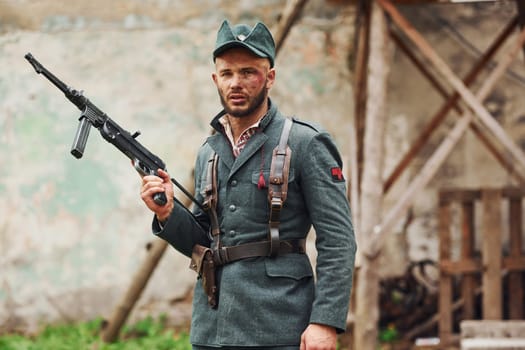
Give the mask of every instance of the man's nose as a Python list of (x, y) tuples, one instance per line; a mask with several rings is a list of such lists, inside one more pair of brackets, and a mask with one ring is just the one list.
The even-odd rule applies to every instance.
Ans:
[(241, 86), (242, 78), (241, 74), (235, 73), (237, 74), (233, 74), (231, 81), (231, 86), (233, 87), (237, 87)]

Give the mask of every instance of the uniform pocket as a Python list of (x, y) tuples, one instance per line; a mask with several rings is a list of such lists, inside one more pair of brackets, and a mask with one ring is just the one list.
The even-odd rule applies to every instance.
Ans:
[(313, 271), (309, 260), (306, 254), (287, 254), (274, 258), (265, 259), (266, 274), (270, 277), (284, 277), (296, 280), (300, 280), (306, 277), (313, 277)]

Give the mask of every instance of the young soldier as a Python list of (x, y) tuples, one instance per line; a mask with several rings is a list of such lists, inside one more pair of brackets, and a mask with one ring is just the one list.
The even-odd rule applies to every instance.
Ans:
[[(191, 214), (175, 198), (169, 175), (160, 169), (159, 176), (143, 176), (141, 196), (148, 208), (154, 212), (153, 232), (168, 242), (181, 253), (192, 258), (192, 267), (198, 274), (193, 301), (191, 340), (194, 349), (336, 349), (336, 333), (345, 331), (356, 247), (340, 156), (329, 133), (304, 122), (285, 118), (268, 95), (276, 79), (274, 39), (265, 24), (257, 23), (253, 28), (243, 24), (232, 26), (225, 20), (219, 29), (213, 57), (216, 69), (212, 76), (224, 109), (210, 122), (216, 133), (208, 138), (199, 151), (195, 167), (196, 198), (205, 208), (194, 207)], [(316, 279), (305, 251), (305, 241), (312, 224), (316, 232)], [(157, 192), (165, 192), (169, 203), (160, 207), (151, 198)]]

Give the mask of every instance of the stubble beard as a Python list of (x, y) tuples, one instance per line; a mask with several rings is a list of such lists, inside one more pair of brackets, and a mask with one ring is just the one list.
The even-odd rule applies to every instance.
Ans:
[(246, 117), (251, 115), (258, 109), (259, 109), (262, 104), (266, 102), (267, 96), (267, 90), (263, 87), (259, 93), (251, 100), (249, 102), (248, 108), (244, 110), (235, 110), (229, 107), (226, 100), (219, 90), (218, 92), (220, 97), (221, 103), (226, 113), (231, 116), (235, 118), (241, 118)]

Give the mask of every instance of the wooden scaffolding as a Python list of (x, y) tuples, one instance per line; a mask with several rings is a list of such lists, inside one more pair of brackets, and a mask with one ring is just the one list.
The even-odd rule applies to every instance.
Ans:
[[(519, 188), (525, 185), (525, 155), (482, 104), (497, 82), (522, 49), (525, 41), (525, 31), (522, 27), (517, 36), (477, 91), (469, 90), (481, 71), (485, 69), (524, 18), (523, 2), (516, 1), (517, 15), (497, 37), (494, 42), (464, 78), (459, 78), (434, 49), (396, 7), (397, 4), (453, 3), (450, 1), (403, 1), (377, 0), (373, 1), (359, 1), (358, 24), (356, 36), (358, 41), (356, 58), (355, 102), (356, 155), (354, 161), (358, 167), (352, 178), (352, 207), (356, 216), (361, 256), (356, 294), (354, 337), (354, 348), (359, 349), (374, 349), (378, 338), (377, 318), (379, 254), (387, 236), (400, 218), (405, 217), (417, 194), (425, 188), (468, 129), (474, 133), (512, 177)], [(386, 91), (389, 61), (386, 46), (390, 39), (405, 54), (445, 99), (445, 103), (430, 119), (408, 151), (401, 159), (387, 180), (383, 182), (381, 161), (384, 148), (377, 146), (377, 140), (383, 139), (386, 114)], [(448, 133), (407, 186), (394, 205), (378, 217), (384, 197), (429, 139), (432, 134), (453, 108), (462, 112)], [(459, 110), (459, 101), (467, 105), (468, 109)], [(442, 318), (439, 323), (444, 326)]]

